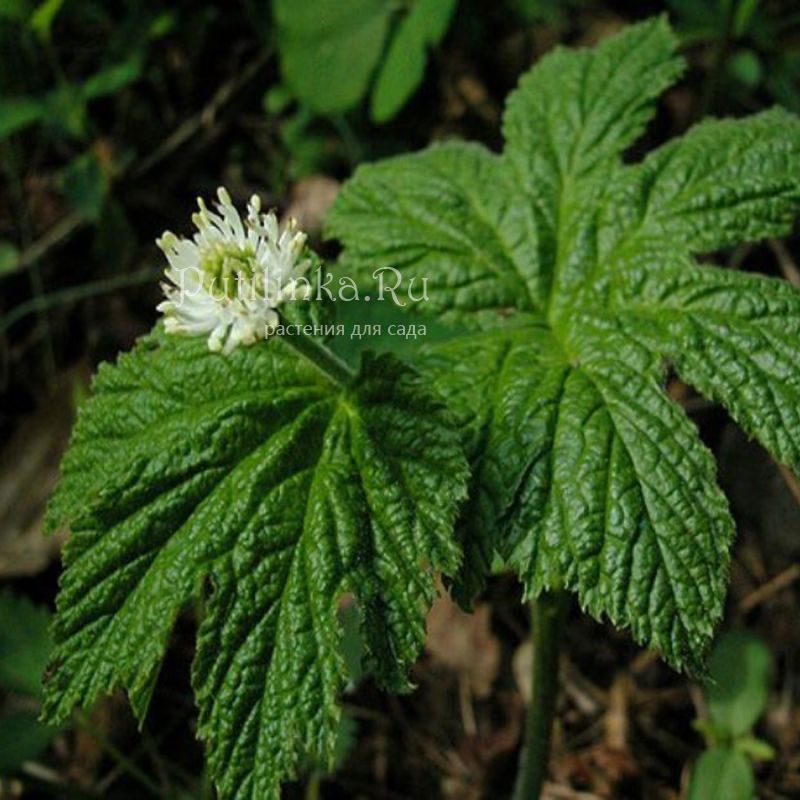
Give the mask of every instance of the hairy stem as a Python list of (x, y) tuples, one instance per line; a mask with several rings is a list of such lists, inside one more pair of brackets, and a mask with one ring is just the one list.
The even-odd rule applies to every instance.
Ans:
[(532, 654), (532, 687), (530, 704), (527, 712), (525, 732), (516, 784), (513, 796), (514, 800), (538, 800), (547, 771), (551, 731), (558, 693), (559, 644), (563, 620), (567, 605), (568, 595), (562, 591), (547, 591), (531, 602), (533, 656)]
[(291, 325), (296, 332), (282, 336), (282, 340), (311, 362), (331, 380), (341, 386), (346, 386), (354, 379), (355, 373), (346, 363), (318, 340), (299, 331), (297, 326), (290, 323), (281, 316), (281, 323), (287, 326)]

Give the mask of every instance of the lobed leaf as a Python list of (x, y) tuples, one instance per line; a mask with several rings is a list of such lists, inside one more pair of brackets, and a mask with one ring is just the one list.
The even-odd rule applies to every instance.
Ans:
[(342, 390), (278, 339), (222, 357), (209, 353), (201, 340), (167, 337), (157, 331), (114, 365), (101, 367), (90, 401), (82, 408), (50, 513), (51, 522), (66, 519), (72, 527), (54, 627), (56, 649), (46, 693), (45, 715), (55, 721), (118, 686), (126, 687), (138, 717), (144, 717), (174, 621), (189, 602), (207, 596), (207, 611), (201, 622), (193, 678), (200, 714), (200, 734), (209, 744), (209, 762), (222, 798), (278, 798), (281, 781), (296, 775), (307, 759), (332, 762), (340, 713), (335, 697), (347, 682), (336, 609), (343, 594), (355, 594), (363, 615), (365, 640), (380, 682), (397, 690), (408, 686), (406, 673), (424, 641), (424, 615), (435, 593), (435, 570), (456, 570), (460, 555), (451, 533), (456, 507), (462, 495), (466, 469), (456, 434), (437, 400), (424, 391), (414, 373), (391, 357), (366, 358), (354, 383)]
[(715, 480), (714, 464), (692, 424), (663, 391), (668, 365), (705, 395), (724, 404), (743, 427), (795, 470), (800, 464), (798, 291), (783, 282), (696, 265), (693, 256), (740, 241), (785, 234), (800, 211), (800, 121), (778, 109), (743, 120), (708, 120), (634, 165), (621, 159), (653, 114), (655, 97), (683, 71), (672, 33), (663, 17), (635, 25), (591, 50), (557, 50), (532, 69), (509, 98), (504, 119), (505, 151), (497, 156), (476, 145), (449, 144), (359, 169), (340, 195), (330, 215), (329, 232), (343, 242), (342, 266), (363, 274), (370, 264), (396, 266), (405, 276), (428, 277), (432, 298), (414, 309), (480, 332), (427, 348), (422, 364), (459, 415), (473, 469), (470, 497), (458, 525), (466, 556), (456, 589), (465, 602), (480, 589), (496, 554), (509, 560), (533, 596), (549, 586), (572, 588), (590, 612), (631, 628), (637, 640), (657, 648), (673, 666), (698, 672), (714, 626), (722, 612), (733, 523)]
[(544, 280), (537, 260), (530, 255), (537, 231), (529, 210), (518, 200), (511, 174), (504, 162), (481, 146), (456, 142), (432, 147), (417, 154), (400, 156), (374, 164), (360, 166), (325, 220), (328, 234), (342, 239), (348, 247), (341, 262), (343, 270), (364, 282), (378, 270), (399, 269), (406, 281), (427, 279), (429, 300), (424, 309), (453, 322), (476, 324), (476, 316), (491, 324), (498, 319), (497, 309), (513, 309), (538, 317), (545, 303)]

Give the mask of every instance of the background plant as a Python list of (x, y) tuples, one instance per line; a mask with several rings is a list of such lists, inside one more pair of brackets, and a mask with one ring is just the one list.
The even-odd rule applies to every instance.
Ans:
[(696, 725), (706, 738), (708, 749), (702, 754), (693, 768), (689, 796), (691, 800), (723, 798), (751, 800), (755, 793), (755, 779), (751, 762), (769, 760), (775, 755), (770, 745), (754, 736), (752, 730), (764, 711), (768, 697), (771, 663), (769, 650), (759, 638), (745, 631), (730, 631), (718, 640), (709, 659), (709, 681), (705, 691), (708, 717), (697, 721)]
[[(370, 113), (375, 122), (384, 122), (394, 116), (423, 80), (429, 49), (441, 42), (456, 8), (457, 0), (416, 0), (404, 6), (388, 0), (362, 0), (347, 4), (315, 0), (299, 4), (290, 0), (275, 0), (274, 7), (283, 72), (290, 88), (303, 103), (316, 112), (327, 113), (347, 111), (358, 103), (367, 93), (374, 78), (371, 90)], [(401, 18), (392, 26), (394, 15)]]
[(14, 701), (5, 703), (5, 709), (0, 714), (0, 774), (7, 774), (18, 769), (24, 762), (39, 757), (55, 735), (55, 729), (45, 725), (38, 720), (42, 695), (41, 676), (49, 658), (52, 645), (48, 629), (50, 621), (48, 612), (44, 609), (37, 609), (26, 599), (4, 592), (0, 596), (0, 690), (10, 693)]

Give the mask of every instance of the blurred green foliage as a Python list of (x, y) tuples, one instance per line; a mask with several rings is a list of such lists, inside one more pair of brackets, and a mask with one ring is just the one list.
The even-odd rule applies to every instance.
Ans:
[(70, 0), (13, 0), (0, 8), (0, 151), (8, 196), (16, 213), (16, 240), (0, 240), (0, 274), (16, 270), (21, 248), (30, 244), (38, 221), (31, 218), (26, 182), (36, 173), (55, 177), (54, 187), (81, 223), (98, 224), (105, 221), (127, 224), (124, 212), (110, 193), (114, 181), (136, 156), (135, 136), (119, 134), (123, 119), (131, 110), (129, 90), (142, 79), (153, 46), (176, 27), (177, 13), (154, 2), (128, 2), (112, 8), (111, 4)]
[(0, 706), (0, 775), (7, 775), (16, 771), (24, 761), (36, 758), (47, 747), (57, 730), (38, 721), (39, 700), (42, 693), (41, 680), (52, 646), (49, 630), (50, 615), (45, 609), (36, 607), (24, 598), (3, 591), (0, 595), (0, 691), (14, 694), (20, 698), (18, 705), (9, 709)]
[(698, 760), (693, 769), (688, 800), (750, 800), (754, 797), (755, 785), (752, 762), (772, 759), (773, 751), (769, 744), (755, 737), (752, 731), (767, 706), (771, 672), (771, 655), (766, 643), (747, 630), (734, 630), (723, 635), (716, 644), (709, 660), (709, 679), (705, 688), (708, 718), (696, 722), (695, 726), (705, 737), (708, 747)]
[(457, 0), (416, 0), (402, 5), (392, 0), (351, 0), (345, 4), (337, 0), (274, 0), (274, 14), (278, 29), (277, 39), (285, 80), (295, 96), (312, 111), (325, 114), (347, 111), (357, 105), (367, 93), (374, 78), (370, 106), (372, 119), (379, 123), (389, 121), (423, 81), (429, 49), (439, 44), (446, 33), (456, 8)]
[(795, 3), (770, 0), (668, 0), (668, 4), (674, 13), (678, 29), (685, 44), (691, 47), (699, 45), (711, 47), (711, 58), (707, 60), (710, 78), (707, 84), (706, 104), (710, 109), (717, 105), (723, 105), (727, 96), (750, 108), (759, 106), (755, 93), (762, 90), (773, 101), (796, 111), (800, 109), (800, 95), (797, 87), (800, 80), (800, 9)]

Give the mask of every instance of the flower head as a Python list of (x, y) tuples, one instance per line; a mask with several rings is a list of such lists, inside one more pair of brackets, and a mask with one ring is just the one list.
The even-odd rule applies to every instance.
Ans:
[(181, 238), (167, 231), (156, 242), (167, 258), (166, 281), (162, 286), (167, 299), (156, 308), (165, 314), (165, 328), (168, 333), (208, 335), (208, 349), (228, 354), (239, 345), (249, 345), (274, 332), (279, 320), (277, 309), (286, 300), (306, 299), (311, 292), (309, 280), (304, 277), (311, 266), (311, 260), (304, 257), (306, 235), (296, 230), (294, 219), (281, 231), (274, 213), (261, 213), (259, 197), (253, 196), (248, 205), (246, 218), (242, 219), (226, 190), (220, 187), (215, 211), (209, 210), (202, 199), (198, 200), (199, 209), (192, 218), (197, 230), (192, 239)]

